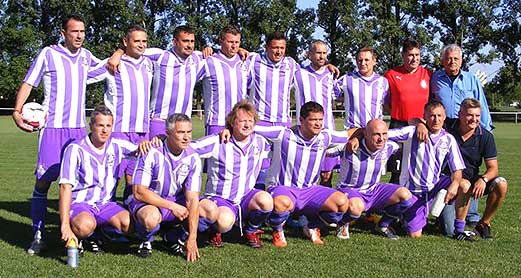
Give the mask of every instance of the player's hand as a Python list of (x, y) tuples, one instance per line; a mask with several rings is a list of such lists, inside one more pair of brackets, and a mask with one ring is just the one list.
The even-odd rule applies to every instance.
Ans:
[(351, 138), (350, 138), (345, 147), (345, 150), (350, 153), (353, 153), (357, 151), (359, 147), (359, 139), (355, 137)]
[(34, 131), (34, 128), (30, 125), (28, 123), (22, 116), (20, 112), (18, 111), (14, 111), (12, 115), (14, 121), (17, 126), (17, 127), (26, 132), (30, 133)]
[(429, 133), (428, 129), (425, 124), (418, 124), (416, 129), (416, 133), (417, 137), (420, 142), (427, 142), (429, 139)]
[(334, 77), (337, 78), (340, 76), (340, 70), (335, 66), (331, 64), (328, 64), (326, 65), (328, 69), (332, 74), (333, 72)]
[(240, 57), (242, 61), (246, 61), (246, 60), (249, 56), (249, 51), (246, 50), (242, 48), (239, 48), (237, 53)]
[(181, 221), (185, 220), (188, 217), (189, 213), (186, 207), (179, 205), (175, 203), (172, 203), (172, 205), (170, 209), (171, 211), (174, 215), (177, 218)]
[(452, 182), (447, 189), (447, 193), (445, 198), (444, 203), (447, 204), (457, 195), (459, 184), (457, 183)]
[(198, 250), (197, 241), (196, 239), (190, 239), (190, 238), (185, 242), (185, 246), (187, 253), (187, 258), (186, 256), (187, 261), (191, 262), (195, 262), (199, 257), (200, 259), (200, 255)]
[(70, 228), (70, 224), (62, 224), (61, 227), (61, 239), (64, 240), (67, 247), (67, 243), (72, 239), (78, 244), (79, 242), (77, 238)]
[(484, 194), (484, 193), (486, 186), (485, 182), (480, 178), (475, 182), (472, 194), (473, 197), (477, 199), (482, 197)]
[(213, 53), (213, 49), (211, 47), (207, 46), (202, 50), (203, 59), (204, 58), (206, 58), (212, 55)]
[(121, 58), (123, 54), (123, 50), (119, 49), (115, 51), (109, 59), (106, 66), (107, 70), (113, 75), (115, 75), (115, 73), (119, 71), (119, 67)]
[(226, 128), (219, 132), (219, 136), (221, 143), (228, 143), (231, 136), (231, 135), (230, 131)]

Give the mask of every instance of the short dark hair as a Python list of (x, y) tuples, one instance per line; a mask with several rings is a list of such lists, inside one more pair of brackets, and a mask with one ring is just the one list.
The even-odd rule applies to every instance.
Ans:
[(269, 45), (271, 41), (276, 40), (283, 40), (287, 41), (287, 39), (284, 33), (277, 31), (270, 34), (266, 37), (266, 45)]
[(318, 103), (313, 101), (308, 101), (310, 102), (306, 102), (300, 109), (300, 117), (303, 117), (301, 118), (306, 119), (309, 115), (311, 113), (324, 113), (324, 110), (322, 106)]
[(98, 105), (97, 105), (90, 115), (90, 123), (94, 123), (95, 121), (96, 116), (101, 115), (105, 116), (109, 116), (113, 117), (113, 114), (111, 110), (106, 106), (102, 104)]
[(226, 34), (239, 35), (241, 34), (240, 30), (237, 26), (233, 25), (229, 25), (227, 26), (221, 30), (219, 37), (219, 39), (224, 39), (226, 35)]
[(363, 48), (359, 49), (356, 55), (356, 58), (358, 58), (358, 55), (362, 52), (370, 52), (374, 60), (375, 58), (375, 61), (377, 57), (375, 52), (373, 48), (371, 47), (361, 47)]
[(237, 116), (238, 110), (242, 110), (254, 117), (254, 123), (257, 123), (259, 118), (258, 117), (257, 111), (255, 106), (252, 102), (247, 99), (243, 99), (234, 105), (231, 111), (230, 111), (226, 117), (226, 128), (230, 130), (230, 132), (233, 132), (232, 125)]
[(402, 44), (402, 47), (401, 52), (404, 53), (411, 49), (417, 48), (420, 49), (421, 47), (420, 43), (414, 39), (412, 38), (406, 38)]
[(173, 34), (174, 38), (178, 38), (180, 33), (184, 32), (185, 33), (191, 34), (195, 34), (195, 32), (193, 28), (187, 25), (182, 25), (178, 26), (174, 29)]
[(81, 22), (85, 24), (85, 22), (83, 18), (81, 16), (77, 15), (70, 15), (62, 20), (62, 22), (61, 26), (63, 30), (66, 30), (67, 28), (68, 22), (71, 20), (77, 21)]
[(166, 120), (166, 130), (172, 130), (177, 122), (190, 122), (191, 124), (191, 119), (186, 114), (180, 113), (176, 113), (169, 115), (167, 119)]
[(432, 99), (425, 104), (424, 109), (424, 114), (425, 112), (437, 107), (442, 107), (445, 111), (445, 108), (442, 102), (438, 100), (434, 99)]
[(317, 39), (318, 40), (313, 40), (311, 43), (308, 51), (311, 52), (315, 50), (317, 46), (321, 44), (326, 46), (327, 49), (327, 44), (323, 40), (319, 40)]
[(146, 30), (142, 27), (138, 25), (133, 25), (129, 27), (126, 32), (126, 38), (129, 39), (132, 32), (138, 31), (142, 32), (145, 32), (146, 34)]

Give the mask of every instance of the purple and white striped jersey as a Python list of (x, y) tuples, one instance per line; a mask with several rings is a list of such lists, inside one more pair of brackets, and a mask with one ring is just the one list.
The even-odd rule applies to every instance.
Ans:
[(181, 113), (191, 117), (192, 113), (194, 87), (197, 82), (202, 79), (204, 72), (204, 61), (201, 52), (197, 51), (193, 53), (185, 59), (180, 58), (174, 51), (168, 51), (157, 48), (146, 48), (144, 55), (154, 61), (154, 71), (150, 107), (150, 118), (156, 118), (165, 119), (170, 115), (176, 113)]
[(312, 101), (319, 103), (324, 109), (324, 119), (323, 121), (324, 129), (335, 129), (335, 125), (332, 110), (332, 103), (338, 93), (339, 87), (337, 86), (332, 73), (325, 67), (317, 71), (315, 71), (310, 65), (304, 68), (301, 68), (296, 71), (295, 77), (297, 92), (295, 95), (297, 119), (297, 123), (299, 124), (300, 107), (307, 102)]
[(368, 150), (364, 140), (362, 139), (359, 147), (353, 154), (345, 150), (342, 153), (340, 173), (338, 180), (337, 188), (351, 188), (363, 193), (373, 190), (380, 181), (382, 169), (385, 169), (389, 157), (399, 149), (399, 145), (396, 143), (391, 141), (387, 141), (383, 149), (373, 153)]
[(206, 158), (206, 162), (208, 166), (208, 171), (205, 195), (212, 196), (218, 196), (238, 204), (245, 195), (251, 191), (254, 187), (261, 168), (263, 159), (267, 158), (271, 149), (269, 143), (261, 136), (252, 134), (246, 144), (239, 143), (232, 137), (228, 143), (220, 143), (219, 135), (211, 135), (197, 140), (194, 144), (194, 148), (200, 154), (201, 158)]
[(199, 155), (190, 147), (184, 150), (180, 155), (176, 156), (169, 151), (165, 141), (162, 147), (152, 149), (145, 155), (139, 157), (132, 177), (134, 185), (142, 185), (146, 187), (163, 198), (175, 196), (182, 192), (187, 191), (199, 192), (201, 189), (201, 161)]
[(389, 130), (388, 135), (389, 140), (403, 143), (402, 151), (403, 149), (402, 170), (400, 176), (400, 185), (407, 187), (413, 193), (417, 195), (423, 193), (429, 192), (438, 183), (445, 161), (452, 172), (459, 170), (465, 169), (465, 165), (455, 138), (445, 130), (441, 130), (438, 134), (429, 134), (429, 140), (427, 143), (419, 142), (416, 135), (416, 127), (409, 126), (398, 129), (393, 129)]
[(344, 95), (345, 118), (344, 125), (345, 128), (361, 127), (365, 127), (368, 121), (372, 119), (379, 119), (383, 118), (383, 105), (390, 96), (389, 91), (389, 85), (387, 79), (375, 73), (370, 77), (364, 77), (358, 72), (348, 73), (339, 79), (339, 85)]
[(42, 80), (43, 82), (44, 100), (42, 104), (47, 113), (46, 127), (51, 128), (83, 128), (86, 126), (85, 121), (85, 105), (87, 73), (91, 67), (95, 67), (100, 61), (87, 50), (83, 48), (78, 49), (76, 53), (72, 54), (69, 50), (60, 44), (54, 47), (44, 47), (33, 62), (24, 79), (24, 82), (36, 88)]
[(78, 203), (85, 202), (91, 205), (101, 205), (113, 200), (115, 196), (118, 179), (119, 169), (121, 163), (126, 156), (137, 149), (137, 146), (127, 141), (118, 139), (110, 139), (105, 143), (105, 148), (101, 150), (93, 146), (88, 135), (86, 137), (67, 146), (62, 159), (59, 184), (72, 184), (72, 203)]
[(231, 60), (219, 52), (205, 59), (205, 76), (203, 80), (203, 92), (206, 122), (206, 125), (217, 125), (224, 126), (226, 116), (235, 104), (247, 96), (247, 90), (250, 76), (249, 73), (249, 61), (242, 61), (239, 55), (235, 55)]
[(300, 133), (297, 126), (290, 128), (275, 126), (269, 127), (257, 125), (254, 129), (256, 133), (260, 134), (273, 143), (272, 163), (269, 170), (268, 179), (268, 187), (283, 185), (288, 187), (307, 188), (317, 184), (321, 168), (321, 164), (325, 154), (326, 150), (340, 144), (345, 144), (348, 139), (347, 132), (342, 132), (324, 129), (317, 135), (309, 140), (305, 139)]
[(257, 108), (259, 119), (263, 121), (285, 123), (291, 123), (290, 110), (290, 92), (291, 88), (294, 84), (295, 78), (295, 73), (299, 66), (291, 57), (285, 57), (279, 62), (275, 64), (268, 59), (265, 54), (257, 54), (253, 53), (249, 58), (252, 64), (252, 80), (250, 86), (250, 98)]
[(87, 83), (90, 84), (104, 80), (106, 81), (104, 99), (104, 103), (113, 112), (114, 121), (113, 132), (128, 132), (147, 133), (149, 130), (149, 112), (150, 90), (153, 72), (153, 63), (149, 58), (143, 57), (136, 59), (124, 55), (121, 59), (119, 70), (115, 75), (110, 74), (106, 68), (108, 59), (104, 60), (95, 68), (89, 71)]

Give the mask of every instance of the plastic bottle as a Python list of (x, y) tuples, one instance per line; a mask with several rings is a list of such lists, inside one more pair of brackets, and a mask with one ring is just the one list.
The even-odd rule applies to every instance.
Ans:
[(78, 267), (79, 263), (79, 253), (78, 246), (75, 240), (74, 239), (70, 239), (67, 244), (67, 263), (70, 267), (74, 268)]

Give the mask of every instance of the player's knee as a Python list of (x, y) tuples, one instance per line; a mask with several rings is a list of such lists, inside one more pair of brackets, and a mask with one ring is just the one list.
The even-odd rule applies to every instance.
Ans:
[(204, 199), (200, 201), (199, 210), (199, 216), (207, 219), (213, 222), (217, 221), (217, 220), (219, 216), (219, 210), (216, 204), (212, 201), (208, 199)]
[(216, 223), (217, 223), (217, 228), (219, 232), (224, 233), (230, 230), (235, 222), (235, 216), (233, 213), (229, 212), (224, 212), (220, 211), (218, 219)]
[(155, 210), (151, 209), (146, 209), (148, 210), (140, 210), (138, 216), (139, 220), (148, 231), (153, 230), (161, 221), (162, 217), (158, 210), (156, 208)]
[(80, 238), (85, 238), (89, 236), (89, 235), (93, 233), (96, 227), (96, 222), (94, 218), (90, 216), (86, 216), (80, 215), (73, 219), (72, 224), (71, 222), (71, 227), (74, 233)]
[(508, 184), (506, 180), (505, 179), (501, 179), (496, 185), (494, 189), (498, 195), (498, 196), (503, 197), (505, 197), (508, 190)]
[(264, 191), (259, 191), (255, 196), (255, 201), (257, 206), (260, 210), (269, 211), (273, 210), (273, 200), (270, 194)]
[(277, 196), (273, 199), (274, 207), (274, 211), (281, 213), (286, 211), (290, 211), (293, 207), (293, 203), (289, 197), (281, 195), (278, 196)]
[(119, 230), (124, 233), (129, 233), (130, 229), (130, 225), (131, 225), (129, 213), (125, 211), (126, 212), (119, 216)]
[(347, 198), (344, 193), (339, 192), (335, 192), (332, 196), (334, 197), (334, 202), (336, 205), (337, 206), (336, 211), (339, 212), (343, 212), (347, 211), (349, 204), (349, 202)]
[(363, 212), (365, 208), (365, 206), (363, 202), (359, 199), (358, 198), (354, 198), (349, 201), (349, 213), (352, 215), (356, 216), (360, 216)]
[(420, 238), (422, 235), (422, 230), (418, 230), (420, 231), (410, 232), (409, 231), (409, 236), (412, 238)]
[(400, 187), (397, 192), (398, 193), (399, 201), (404, 201), (409, 200), (412, 196), (411, 192), (406, 188), (404, 187)]
[(469, 190), (471, 186), (471, 184), (468, 180), (464, 179), (462, 179), (460, 183), (460, 185), (458, 189), (458, 193), (461, 194), (466, 194)]

